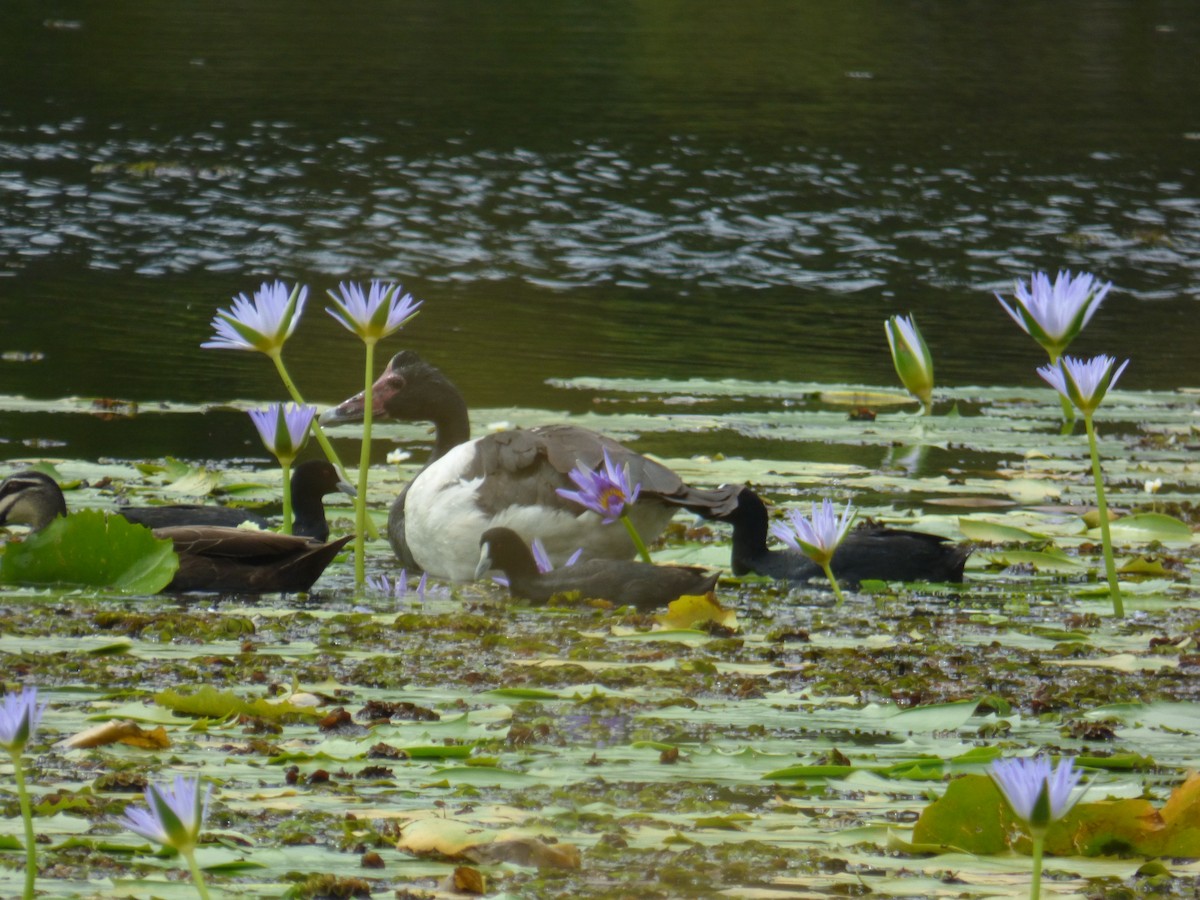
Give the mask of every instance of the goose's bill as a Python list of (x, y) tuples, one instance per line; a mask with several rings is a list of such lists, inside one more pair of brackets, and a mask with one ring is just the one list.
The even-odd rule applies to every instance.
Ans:
[[(321, 414), (319, 422), (322, 426), (358, 423), (362, 422), (365, 408), (364, 392), (360, 392)], [(389, 379), (390, 370), (386, 370), (374, 384), (372, 390), (372, 415), (374, 419), (389, 419), (386, 409), (386, 401), (395, 390), (395, 386)]]
[(357, 488), (352, 484), (343, 480), (339, 480), (336, 486), (337, 491), (347, 495), (353, 498), (357, 498)]
[(481, 547), (480, 557), (475, 570), (474, 576), (475, 580), (480, 580), (493, 567), (488, 545), (485, 542)]

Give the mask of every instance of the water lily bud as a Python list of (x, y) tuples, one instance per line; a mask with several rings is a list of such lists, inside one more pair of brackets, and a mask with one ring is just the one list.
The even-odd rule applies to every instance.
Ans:
[(934, 381), (933, 362), (930, 352), (917, 327), (914, 317), (893, 316), (886, 321), (885, 328), (896, 371), (906, 389), (922, 403), (926, 415), (931, 411)]

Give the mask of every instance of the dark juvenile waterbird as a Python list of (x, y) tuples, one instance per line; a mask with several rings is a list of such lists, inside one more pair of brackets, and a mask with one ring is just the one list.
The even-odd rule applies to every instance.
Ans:
[(662, 607), (683, 595), (705, 595), (714, 589), (719, 573), (692, 566), (658, 565), (629, 560), (591, 559), (543, 572), (539, 571), (530, 548), (516, 532), (509, 528), (495, 527), (485, 531), (481, 537), (476, 576), (480, 577), (490, 569), (500, 569), (508, 579), (510, 592), (513, 596), (543, 603), (558, 594), (577, 592), (582, 598), (602, 599), (634, 606), (643, 611)]
[[(556, 494), (556, 488), (577, 488), (567, 475), (578, 464), (594, 469), (602, 464), (605, 448), (616, 466), (629, 466), (631, 482), (642, 485), (640, 494), (627, 513), (644, 541), (653, 541), (680, 507), (709, 518), (735, 511), (738, 487), (723, 486), (709, 491), (691, 487), (669, 468), (590, 430), (568, 424), (496, 432), (471, 440), (467, 405), (458, 389), (440, 370), (409, 350), (395, 354), (373, 388), (373, 419), (433, 422), (436, 442), (428, 462), (394, 502), (389, 515), (388, 537), (396, 554), (407, 567), (418, 567), (433, 576), (462, 581), (474, 578), (481, 535), (491, 527), (512, 527), (525, 541), (540, 538), (553, 562), (560, 563), (580, 547), (584, 558), (629, 559), (636, 551), (624, 527), (603, 524), (599, 516)], [(364, 402), (360, 393), (321, 415), (323, 425), (361, 422)]]
[[(865, 580), (902, 581), (961, 582), (970, 548), (927, 533), (892, 529), (876, 524), (866, 524), (849, 533), (833, 554), (831, 567), (840, 584), (857, 584)], [(731, 569), (734, 575), (757, 574), (792, 582), (804, 582), (818, 577), (824, 580), (823, 570), (801, 552), (790, 548), (768, 550), (768, 511), (760, 497), (747, 486), (739, 491), (737, 509), (721, 517), (733, 526)]]
[[(302, 536), (221, 526), (181, 524), (150, 529), (157, 538), (172, 540), (180, 567), (163, 592), (185, 592), (194, 591), (244, 593), (303, 592), (308, 590), (352, 535), (325, 542)], [(41, 530), (56, 518), (67, 514), (66, 503), (59, 485), (50, 477), (37, 471), (23, 471), (10, 476), (0, 483), (0, 524), (25, 524), (35, 531)]]
[[(329, 529), (323, 499), (328, 494), (339, 492), (354, 496), (356, 492), (354, 487), (340, 478), (335, 468), (325, 460), (309, 460), (295, 466), (292, 471), (291, 484), (294, 522), (291, 533), (324, 542), (328, 539)], [(126, 519), (152, 529), (185, 525), (236, 527), (248, 522), (260, 528), (271, 527), (266, 519), (251, 511), (237, 508), (208, 505), (164, 505), (144, 507), (124, 507), (117, 510)]]

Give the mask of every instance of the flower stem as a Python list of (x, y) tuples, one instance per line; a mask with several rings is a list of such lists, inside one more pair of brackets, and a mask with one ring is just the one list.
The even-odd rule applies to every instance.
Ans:
[(841, 606), (844, 601), (844, 597), (841, 591), (837, 581), (832, 571), (830, 562), (822, 563), (822, 567), (831, 585), (836, 597), (836, 605)]
[(363, 429), (355, 503), (356, 531), (354, 547), (355, 567), (355, 591), (362, 592), (365, 582), (365, 542), (367, 521), (366, 504), (371, 448), (371, 433), (373, 417), (373, 363), (375, 340), (365, 338), (364, 342), (366, 350), (363, 422)]
[(1030, 890), (1030, 900), (1039, 900), (1040, 894), (1040, 884), (1042, 875), (1045, 835), (1038, 829), (1031, 834), (1032, 844), (1032, 868)]
[(11, 754), (21, 813), (24, 826), (26, 858), (25, 884), (23, 896), (24, 900), (32, 900), (37, 876), (36, 849), (31, 804), (25, 780), (20, 751), (15, 751)]
[[(307, 403), (299, 392), (286, 369), (281, 354), (278, 350), (269, 354), (274, 363), (287, 391), (295, 403), (303, 405)], [(335, 466), (342, 477), (348, 479), (345, 469), (341, 461), (318, 422), (314, 420), (312, 424), (313, 431), (329, 462)]]
[(627, 514), (623, 513), (620, 518), (629, 535), (635, 546), (642, 561), (648, 563), (652, 562), (649, 552), (643, 540)]
[(210, 900), (210, 896), (205, 883), (202, 872), (195, 858), (194, 850), (190, 849), (183, 853), (186, 860), (199, 896), (203, 900)]
[(280, 462), (283, 476), (283, 498), (282, 511), (283, 521), (282, 530), (284, 534), (293, 534), (293, 515), (290, 476), (291, 460), (285, 460), (281, 458)]
[(1123, 618), (1124, 614), (1123, 604), (1116, 572), (1113, 554), (1111, 534), (1097, 443), (1092, 414), (1085, 414), (1084, 418), (1089, 444), (1093, 477), (1095, 482), (1105, 568), (1113, 605), (1114, 615), (1118, 618)]
[[(1074, 428), (1076, 418), (1074, 404), (1064, 395), (1059, 392), (1059, 399), (1063, 414), (1063, 425), (1059, 434), (1066, 435), (1071, 434)], [(1049, 352), (1050, 361), (1050, 365), (1055, 367), (1058, 365), (1059, 353)]]
[[(328, 461), (335, 467), (342, 478), (349, 481), (345, 468), (332, 445), (318, 421), (314, 419), (311, 426), (314, 434)], [(299, 392), (286, 369), (279, 350), (275, 350), (269, 354), (289, 394), (296, 403), (304, 405), (305, 401)], [(367, 521), (367, 530), (370, 537), (375, 540), (379, 535), (372, 521)]]
[(1075, 423), (1074, 407), (1070, 401), (1064, 396), (1060, 394), (1059, 397), (1064, 416), (1063, 426), (1060, 432), (1065, 435), (1069, 434), (1073, 431)]

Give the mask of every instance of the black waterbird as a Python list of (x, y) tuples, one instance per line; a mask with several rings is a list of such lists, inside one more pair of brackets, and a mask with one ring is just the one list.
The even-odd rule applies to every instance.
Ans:
[[(849, 533), (835, 551), (830, 566), (839, 583), (855, 585), (867, 580), (902, 581), (961, 582), (970, 548), (937, 535), (889, 528), (868, 522)], [(740, 491), (736, 510), (719, 517), (733, 526), (731, 569), (734, 575), (757, 574), (792, 582), (805, 582), (817, 577), (824, 579), (824, 570), (800, 551), (789, 548), (768, 550), (768, 511), (760, 497), (747, 486)]]

